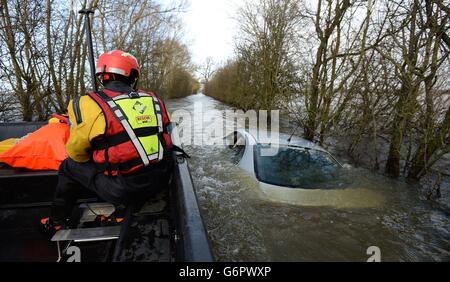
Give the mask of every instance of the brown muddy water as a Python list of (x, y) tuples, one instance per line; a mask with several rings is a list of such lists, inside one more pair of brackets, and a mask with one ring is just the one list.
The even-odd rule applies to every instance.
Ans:
[[(416, 186), (387, 178), (364, 169), (352, 167), (346, 163), (346, 177), (352, 181), (352, 190), (361, 195), (359, 200), (363, 203), (360, 207), (295, 205), (278, 202), (261, 196), (261, 192), (255, 180), (231, 162), (232, 154), (225, 146), (199, 145), (189, 145), (184, 147), (192, 157), (189, 163), (203, 217), (206, 224), (216, 259), (220, 261), (365, 261), (370, 257), (366, 253), (369, 246), (377, 246), (381, 251), (381, 261), (450, 261), (450, 218), (447, 213), (432, 206), (431, 202), (421, 199)], [(222, 103), (204, 95), (200, 94), (180, 99), (168, 100), (168, 107), (171, 112), (181, 109), (194, 114), (194, 103), (201, 103), (204, 112), (215, 109), (220, 110), (231, 109)], [(208, 114), (203, 116), (203, 124), (211, 124), (214, 119), (225, 119), (220, 115)], [(373, 194), (383, 199), (379, 204), (365, 207), (364, 203), (373, 201)], [(194, 136), (201, 134), (201, 130), (194, 130)], [(370, 191), (370, 193), (359, 193), (362, 191)], [(197, 119), (194, 123), (202, 122)]]

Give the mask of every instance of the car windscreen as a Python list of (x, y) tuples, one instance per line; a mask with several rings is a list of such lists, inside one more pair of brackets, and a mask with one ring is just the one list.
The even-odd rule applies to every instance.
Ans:
[(274, 185), (294, 188), (313, 189), (327, 189), (340, 188), (345, 185), (340, 177), (341, 167), (327, 152), (308, 148), (304, 148), (281, 146), (278, 147), (275, 154), (273, 150), (266, 150), (271, 148), (271, 145), (259, 144), (254, 146), (255, 172), (259, 181)]

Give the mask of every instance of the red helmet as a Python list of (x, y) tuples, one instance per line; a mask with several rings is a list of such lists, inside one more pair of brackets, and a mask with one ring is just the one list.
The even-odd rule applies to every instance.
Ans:
[(118, 50), (113, 51), (104, 53), (100, 56), (96, 65), (96, 75), (109, 74), (118, 74), (123, 76), (128, 77), (132, 74), (132, 70), (135, 70), (138, 78), (140, 73), (140, 69), (137, 61), (135, 57), (129, 53)]

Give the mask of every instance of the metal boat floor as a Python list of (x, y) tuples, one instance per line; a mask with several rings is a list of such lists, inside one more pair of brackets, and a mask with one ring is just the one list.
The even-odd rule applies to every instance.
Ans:
[(126, 262), (168, 262), (172, 261), (172, 257), (171, 236), (169, 220), (163, 219), (156, 219), (146, 216), (142, 216), (134, 219), (131, 225), (127, 230), (127, 234), (122, 243), (123, 244), (123, 248), (117, 256), (115, 261)]
[(85, 228), (77, 229), (64, 229), (59, 231), (52, 237), (51, 241), (58, 242), (63, 241), (86, 242), (104, 241), (109, 240), (114, 240), (118, 238), (121, 230), (121, 226), (112, 226), (108, 227)]
[[(47, 208), (35, 208), (31, 209), (0, 210), (0, 223), (2, 227), (0, 229), (0, 262), (55, 262), (57, 259), (57, 247), (55, 242), (51, 242), (49, 236), (41, 232), (39, 221), (43, 214), (49, 214), (50, 210)], [(111, 244), (107, 241), (101, 242), (84, 243), (81, 247), (82, 261), (89, 262), (96, 262), (105, 261), (110, 257)]]
[(56, 245), (50, 242), (48, 236), (47, 236), (39, 231), (39, 219), (42, 214), (47, 214), (50, 210), (46, 208), (35, 208), (37, 209), (17, 210), (0, 210), (0, 221), (1, 225), (0, 232), (0, 261), (48, 262), (54, 262), (57, 251)]
[[(164, 191), (149, 199), (139, 212), (131, 214), (125, 231), (124, 226), (125, 222), (114, 230), (110, 228), (98, 229), (102, 232), (106, 230), (109, 238), (113, 231), (113, 237), (117, 238), (121, 228), (120, 240), (114, 241), (105, 241), (89, 242), (88, 237), (90, 230), (73, 230), (66, 234), (59, 234), (69, 240), (85, 242), (74, 242), (75, 245), (80, 247), (83, 261), (87, 262), (104, 261), (110, 260), (119, 241), (120, 250), (117, 250), (116, 261), (173, 261), (173, 248), (170, 235), (172, 229), (170, 215), (169, 193), (166, 188)], [(31, 208), (0, 209), (0, 261), (8, 261), (53, 262), (57, 260), (57, 251), (56, 242), (51, 242), (49, 237), (40, 231), (40, 218), (44, 215), (48, 215), (50, 211), (49, 207), (35, 207)], [(98, 238), (98, 233), (92, 236)]]
[(139, 212), (132, 214), (125, 224), (123, 231), (116, 247), (117, 249), (114, 258), (115, 261), (126, 262), (169, 262), (174, 260), (173, 256), (174, 248), (172, 240), (172, 229), (170, 215), (169, 195), (168, 188), (154, 197), (150, 198), (145, 205), (141, 208)]
[(147, 200), (147, 201), (136, 215), (153, 215), (166, 212), (168, 208), (168, 187), (167, 189), (161, 192)]

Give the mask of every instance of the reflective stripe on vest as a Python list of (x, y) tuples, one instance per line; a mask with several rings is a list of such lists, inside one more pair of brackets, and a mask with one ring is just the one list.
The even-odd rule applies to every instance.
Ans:
[[(133, 93), (122, 95), (111, 98), (104, 95), (99, 95), (109, 107), (111, 111), (116, 117), (122, 125), (134, 146), (135, 147), (144, 166), (148, 166), (151, 161), (159, 160), (163, 159), (164, 150), (160, 140), (160, 134), (163, 130), (161, 107), (159, 100), (151, 95), (144, 93)], [(137, 136), (135, 131), (146, 128), (154, 128), (158, 128), (158, 133), (145, 136)]]

